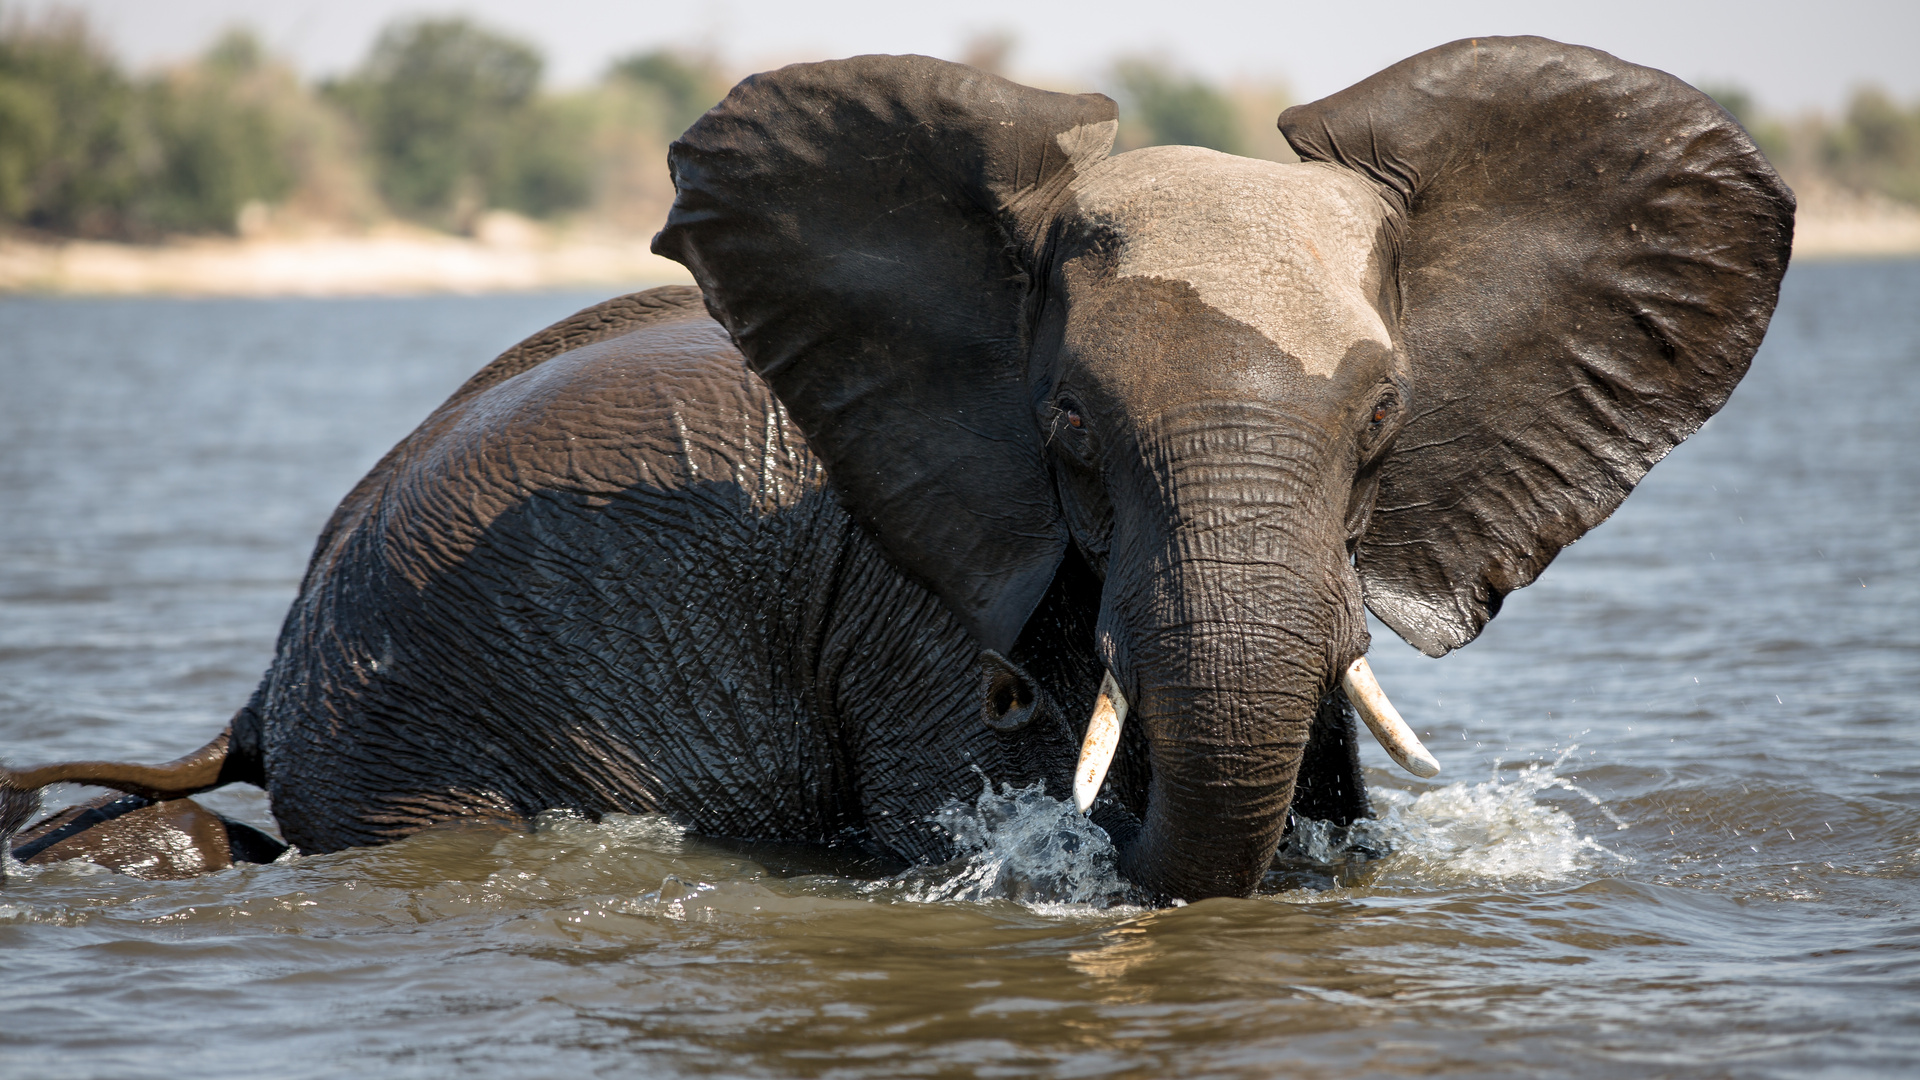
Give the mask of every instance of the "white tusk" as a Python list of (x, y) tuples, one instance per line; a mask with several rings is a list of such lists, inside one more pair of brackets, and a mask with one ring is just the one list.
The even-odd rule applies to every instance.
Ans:
[(1343, 675), (1342, 686), (1349, 700), (1374, 736), (1392, 759), (1403, 768), (1417, 776), (1432, 777), (1440, 772), (1440, 764), (1423, 745), (1386, 696), (1364, 656), (1352, 662)]
[(1111, 672), (1107, 671), (1104, 675), (1098, 696), (1089, 722), (1076, 769), (1073, 790), (1076, 807), (1083, 814), (1088, 813), (1098, 794), (1114, 757), (1128, 705)]

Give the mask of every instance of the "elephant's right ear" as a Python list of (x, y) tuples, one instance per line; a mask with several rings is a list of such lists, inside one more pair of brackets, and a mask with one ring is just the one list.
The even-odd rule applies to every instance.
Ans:
[(804, 432), (851, 512), (874, 532), (892, 560), (940, 596), (988, 649), (1008, 650), (1050, 581), (1068, 540), (1054, 497), (1026, 379), (1031, 263), (1077, 170), (1107, 155), (1116, 127), (1117, 107), (1106, 97), (1042, 92), (957, 64), (921, 57), (865, 56), (788, 68), (748, 78), (672, 145), (669, 158), (678, 197), (653, 249), (691, 269), (715, 315)]
[(1420, 54), (1324, 100), (1287, 110), (1279, 125), (1302, 159), (1347, 167), (1371, 179), (1394, 212), (1400, 291), (1399, 339), (1412, 372), (1412, 411), (1380, 469), (1377, 504), (1355, 554), (1370, 609), (1401, 636), (1434, 657), (1473, 639), (1511, 591), (1530, 583), (1561, 549), (1608, 516), (1650, 467), (1723, 405), (1763, 337), (1790, 251), (1795, 200), (1739, 124), (1708, 98), (1674, 77), (1594, 50), (1535, 38), (1487, 38), (1452, 43)]

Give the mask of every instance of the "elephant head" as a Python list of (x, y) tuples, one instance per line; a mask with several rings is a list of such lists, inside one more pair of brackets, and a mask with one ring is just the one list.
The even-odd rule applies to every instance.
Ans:
[(1192, 898), (1250, 892), (1278, 844), (1315, 707), (1370, 645), (1362, 605), (1430, 656), (1462, 646), (1566, 545), (1606, 517), (1651, 466), (1721, 407), (1761, 341), (1788, 257), (1794, 201), (1743, 129), (1705, 96), (1666, 74), (1539, 38), (1460, 41), (1411, 58), (1325, 100), (1286, 111), (1279, 124), (1303, 162), (1277, 165), (1184, 146), (1109, 155), (1117, 109), (1105, 96), (1048, 93), (933, 58), (872, 56), (787, 68), (746, 79), (671, 148), (677, 200), (654, 248), (691, 268), (710, 308), (820, 453), (843, 502), (900, 567), (942, 598), (986, 650), (1009, 651), (1066, 561), (1098, 582), (1092, 647), (1149, 747), (1144, 821), (1121, 842), (1123, 872), (1162, 895)]

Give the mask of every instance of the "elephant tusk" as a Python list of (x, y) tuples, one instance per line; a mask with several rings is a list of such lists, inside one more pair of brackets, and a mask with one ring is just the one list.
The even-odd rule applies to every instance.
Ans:
[(1073, 790), (1076, 807), (1083, 815), (1089, 812), (1103, 783), (1116, 751), (1122, 725), (1128, 711), (1128, 704), (1111, 673), (1107, 671), (1104, 675), (1100, 690), (1089, 722), (1076, 769)]
[(1343, 673), (1342, 688), (1371, 732), (1392, 759), (1403, 768), (1417, 776), (1431, 777), (1441, 772), (1439, 763), (1423, 745), (1386, 696), (1364, 656), (1355, 660)]

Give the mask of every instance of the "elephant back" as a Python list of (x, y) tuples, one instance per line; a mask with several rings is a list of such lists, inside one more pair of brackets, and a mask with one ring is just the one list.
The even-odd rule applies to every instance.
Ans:
[[(739, 798), (702, 788), (712, 772), (661, 757), (683, 718), (784, 717), (786, 731), (817, 731), (791, 708), (795, 698), (768, 676), (763, 627), (742, 614), (779, 612), (783, 571), (850, 528), (805, 440), (689, 288), (612, 301), (547, 330), (496, 360), (389, 453), (335, 511), (284, 626), (274, 664), (236, 726), (236, 740), (255, 745), (286, 836), (308, 852), (397, 839), (433, 821), (477, 817), (518, 821), (557, 807), (589, 814), (739, 807)], [(810, 777), (828, 775), (810, 746), (771, 748), (755, 785), (782, 800), (740, 810), (763, 820), (687, 821), (728, 835), (767, 832), (775, 822), (814, 819), (831, 797), (809, 789)]]

